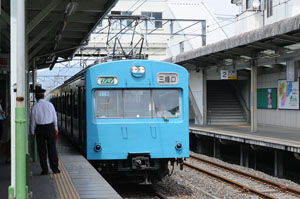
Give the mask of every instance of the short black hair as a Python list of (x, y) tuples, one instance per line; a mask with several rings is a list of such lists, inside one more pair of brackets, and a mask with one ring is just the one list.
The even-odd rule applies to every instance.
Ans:
[(35, 97), (38, 102), (39, 99), (43, 99), (44, 97), (44, 93), (37, 93), (36, 92)]

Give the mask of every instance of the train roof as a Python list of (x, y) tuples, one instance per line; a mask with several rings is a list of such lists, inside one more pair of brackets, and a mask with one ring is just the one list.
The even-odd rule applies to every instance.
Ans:
[(73, 76), (67, 80), (61, 85), (50, 91), (50, 93), (58, 89), (63, 87), (73, 81), (83, 77), (86, 71), (95, 66), (100, 65), (112, 64), (114, 62), (124, 62), (141, 61), (152, 62), (165, 63), (169, 65), (176, 65), (181, 67), (183, 68), (185, 68), (181, 66), (173, 63), (163, 61), (151, 60), (132, 59), (131, 59), (127, 60), (118, 60), (107, 62), (100, 63), (98, 64), (94, 64), (90, 65), (77, 73)]

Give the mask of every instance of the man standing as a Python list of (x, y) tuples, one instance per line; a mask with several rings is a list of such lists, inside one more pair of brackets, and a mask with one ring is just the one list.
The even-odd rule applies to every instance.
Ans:
[(36, 87), (35, 91), (35, 95), (37, 102), (32, 108), (31, 119), (31, 132), (33, 136), (36, 135), (38, 151), (39, 155), (40, 163), (42, 170), (41, 175), (48, 175), (47, 154), (48, 150), (48, 154), (50, 166), (54, 174), (59, 173), (58, 164), (58, 160), (56, 148), (55, 143), (55, 134), (58, 133), (56, 112), (54, 107), (51, 103), (44, 100), (44, 94), (45, 90), (40, 87)]

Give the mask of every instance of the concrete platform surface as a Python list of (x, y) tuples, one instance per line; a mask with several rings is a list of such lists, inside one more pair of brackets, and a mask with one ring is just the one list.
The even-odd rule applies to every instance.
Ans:
[(206, 126), (202, 126), (190, 124), (190, 132), (207, 136), (215, 137), (223, 139), (229, 140), (262, 146), (274, 148), (288, 151), (300, 153), (300, 130), (296, 129), (292, 129), (280, 127), (270, 126), (258, 126), (257, 132), (251, 132), (251, 129), (249, 125), (222, 125)]
[[(58, 199), (56, 198), (67, 199), (61, 196), (61, 192), (64, 192), (64, 183), (62, 183), (63, 178), (69, 178), (69, 182), (74, 186), (78, 194), (80, 199), (122, 199), (119, 195), (105, 180), (87, 160), (75, 149), (70, 144), (63, 136), (60, 136), (57, 145), (58, 154), (63, 166), (67, 173), (63, 173), (60, 167), (62, 173), (53, 175), (49, 166), (49, 175), (40, 175), (41, 170), (39, 162), (30, 162), (30, 172), (29, 195), (29, 199)], [(0, 198), (8, 198), (8, 188), (11, 183), (10, 175), (11, 165), (5, 163), (5, 157), (2, 151), (0, 151)], [(58, 188), (58, 184), (63, 185)], [(72, 196), (67, 196), (67, 198), (72, 198)], [(56, 177), (61, 174), (60, 178)], [(60, 182), (57, 181), (59, 178)]]

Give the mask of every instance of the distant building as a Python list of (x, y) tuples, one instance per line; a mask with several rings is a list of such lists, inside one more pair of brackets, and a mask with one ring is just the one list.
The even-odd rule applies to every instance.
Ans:
[(253, 30), (278, 21), (300, 14), (300, 0), (231, 0), (231, 3), (235, 4), (240, 7), (240, 13), (237, 18), (236, 29), (236, 35)]
[[(174, 0), (149, 0), (145, 1), (127, 0), (120, 0), (108, 15), (141, 16), (148, 19), (145, 22), (139, 23), (135, 30), (134, 44), (136, 44), (143, 35), (145, 39), (143, 53), (147, 54), (149, 59), (160, 60), (209, 44), (228, 38), (220, 26), (210, 10), (207, 7), (201, 0), (188, 0), (184, 1)], [(107, 35), (108, 29), (106, 28), (108, 24), (108, 20), (104, 19), (101, 24), (91, 36), (89, 44), (87, 48), (96, 49), (98, 54), (104, 55), (108, 53), (112, 53), (114, 39), (110, 41), (110, 45), (109, 50), (106, 49)], [(129, 18), (128, 20), (116, 20), (112, 21), (112, 28), (109, 32), (111, 33), (110, 38), (112, 38), (113, 34), (118, 32), (127, 26), (131, 28), (119, 36), (122, 47), (130, 51), (130, 45), (134, 24)], [(93, 52), (91, 49), (85, 52)]]

